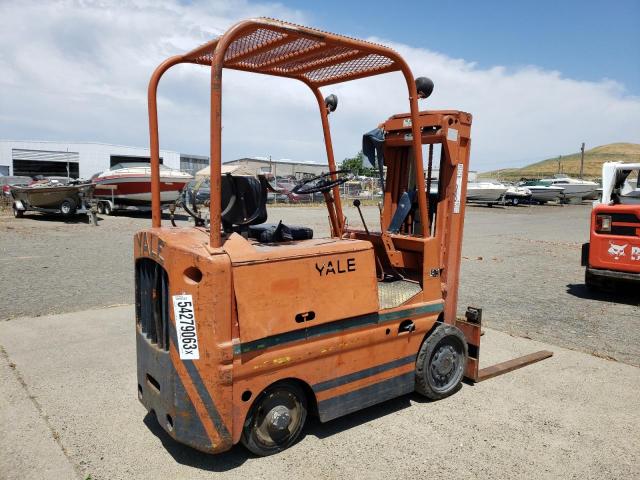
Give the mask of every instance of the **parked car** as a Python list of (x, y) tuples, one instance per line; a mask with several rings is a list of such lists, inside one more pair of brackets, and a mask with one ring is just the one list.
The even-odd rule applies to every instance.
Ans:
[(11, 196), (10, 190), (12, 186), (27, 186), (32, 182), (32, 178), (27, 176), (2, 176), (0, 179), (0, 185), (3, 197), (8, 198)]
[[(207, 179), (203, 181), (193, 179), (184, 188), (181, 194), (182, 200), (184, 202), (188, 202), (188, 206), (193, 204), (193, 196), (195, 193), (196, 201), (196, 205), (202, 205), (210, 199), (210, 181)], [(195, 190), (197, 186), (197, 191)]]
[(277, 183), (277, 188), (284, 190), (289, 193), (284, 194), (280, 194), (276, 195), (276, 202), (281, 203), (308, 203), (313, 201), (313, 196), (310, 194), (298, 194), (291, 192), (296, 185), (296, 183), (286, 182), (281, 181)]

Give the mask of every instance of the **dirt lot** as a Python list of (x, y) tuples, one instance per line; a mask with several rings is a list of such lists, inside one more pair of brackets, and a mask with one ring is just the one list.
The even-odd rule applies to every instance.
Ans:
[[(636, 327), (640, 316), (640, 295), (628, 289), (617, 293), (592, 295), (583, 286), (583, 269), (580, 265), (580, 245), (588, 239), (589, 205), (576, 206), (559, 206), (491, 208), (471, 206), (467, 209), (461, 278), (460, 312), (468, 305), (484, 307), (484, 319), (489, 326), (508, 333), (590, 353), (638, 366), (640, 362), (640, 330)], [(0, 288), (4, 299), (0, 306), (0, 319), (68, 312), (121, 304), (129, 304), (133, 302), (132, 237), (135, 231), (150, 225), (148, 216), (116, 216), (102, 218), (99, 227), (91, 227), (82, 216), (74, 223), (63, 223), (56, 217), (32, 215), (18, 220), (5, 216), (0, 217)], [(328, 233), (326, 210), (322, 208), (278, 207), (270, 210), (270, 221), (312, 226), (319, 237)], [(376, 207), (364, 207), (367, 223), (374, 229), (379, 223)], [(348, 208), (346, 214), (352, 225), (360, 225), (356, 209)]]

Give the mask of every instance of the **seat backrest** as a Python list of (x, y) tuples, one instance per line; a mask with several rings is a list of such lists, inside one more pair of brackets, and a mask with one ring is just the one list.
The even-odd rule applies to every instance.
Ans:
[(236, 176), (226, 175), (222, 177), (221, 189), (222, 221), (225, 231), (238, 230), (233, 227), (246, 227), (263, 223), (267, 220), (267, 212), (266, 207), (267, 191), (263, 183), (254, 177), (248, 176)]

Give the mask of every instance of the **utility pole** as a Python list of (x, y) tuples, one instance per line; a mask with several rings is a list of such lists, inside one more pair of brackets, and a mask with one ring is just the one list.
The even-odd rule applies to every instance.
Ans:
[(583, 176), (584, 156), (585, 145), (584, 141), (583, 143), (582, 141), (581, 148), (581, 153), (580, 172), (580, 177), (582, 180)]
[(557, 173), (560, 174), (561, 172), (561, 162), (562, 156), (561, 154), (558, 158), (558, 169)]

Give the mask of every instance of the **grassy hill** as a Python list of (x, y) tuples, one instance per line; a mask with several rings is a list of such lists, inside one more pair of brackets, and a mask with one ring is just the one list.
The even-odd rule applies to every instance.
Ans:
[[(585, 151), (584, 160), (584, 178), (601, 178), (602, 163), (609, 161), (640, 162), (640, 144), (628, 143), (614, 143), (600, 146)], [(481, 173), (478, 177), (506, 180), (517, 180), (523, 177), (532, 178), (550, 177), (558, 173), (558, 156), (528, 165), (522, 168), (504, 169)], [(563, 155), (561, 161), (561, 172), (571, 176), (578, 176), (580, 171), (580, 152), (567, 155)]]

